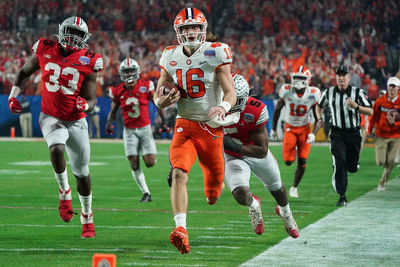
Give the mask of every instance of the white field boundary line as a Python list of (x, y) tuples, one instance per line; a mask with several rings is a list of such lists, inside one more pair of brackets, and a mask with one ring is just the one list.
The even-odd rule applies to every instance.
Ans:
[(350, 202), (348, 206), (339, 208), (325, 217), (301, 230), (298, 239), (287, 238), (240, 266), (247, 266), (334, 266), (399, 266), (400, 252), (400, 240), (399, 224), (400, 218), (399, 205), (400, 177), (389, 180), (385, 191), (377, 192), (376, 188), (357, 199)]

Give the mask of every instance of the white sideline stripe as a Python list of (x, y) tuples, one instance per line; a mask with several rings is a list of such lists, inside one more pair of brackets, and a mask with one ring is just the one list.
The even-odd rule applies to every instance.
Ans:
[(324, 266), (399, 266), (400, 252), (400, 238), (399, 225), (400, 217), (399, 206), (400, 177), (390, 179), (386, 187), (386, 191), (378, 192), (376, 188), (355, 200), (350, 202), (348, 206), (339, 208), (325, 217), (301, 230), (299, 239), (287, 238), (279, 243), (244, 263), (241, 266)]

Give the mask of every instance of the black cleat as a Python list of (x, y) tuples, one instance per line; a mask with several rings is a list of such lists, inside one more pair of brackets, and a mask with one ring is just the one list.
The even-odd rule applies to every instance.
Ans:
[(344, 206), (348, 204), (348, 202), (344, 194), (342, 195), (341, 195), (337, 203), (336, 202), (336, 206)]
[(144, 193), (143, 196), (139, 202), (151, 202), (152, 200), (151, 195), (148, 193)]

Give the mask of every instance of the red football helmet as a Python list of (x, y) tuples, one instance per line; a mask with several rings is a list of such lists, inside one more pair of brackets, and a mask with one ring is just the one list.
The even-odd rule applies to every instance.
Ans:
[(308, 68), (304, 66), (300, 66), (296, 72), (291, 73), (291, 84), (294, 89), (295, 87), (295, 90), (299, 90), (308, 87), (310, 80), (312, 76), (311, 72)]
[[(205, 42), (206, 38), (207, 20), (202, 12), (195, 8), (185, 8), (179, 12), (175, 19), (174, 23), (174, 27), (177, 37), (178, 43), (187, 46), (192, 47), (196, 47), (201, 44)], [(190, 25), (200, 25), (200, 32), (197, 33), (195, 40), (189, 40), (188, 34), (182, 34), (182, 27)]]

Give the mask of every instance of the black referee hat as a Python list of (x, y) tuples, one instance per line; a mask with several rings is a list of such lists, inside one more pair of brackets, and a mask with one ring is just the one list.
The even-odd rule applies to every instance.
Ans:
[(349, 73), (348, 69), (345, 65), (341, 65), (337, 68), (336, 73), (337, 74), (347, 74)]

